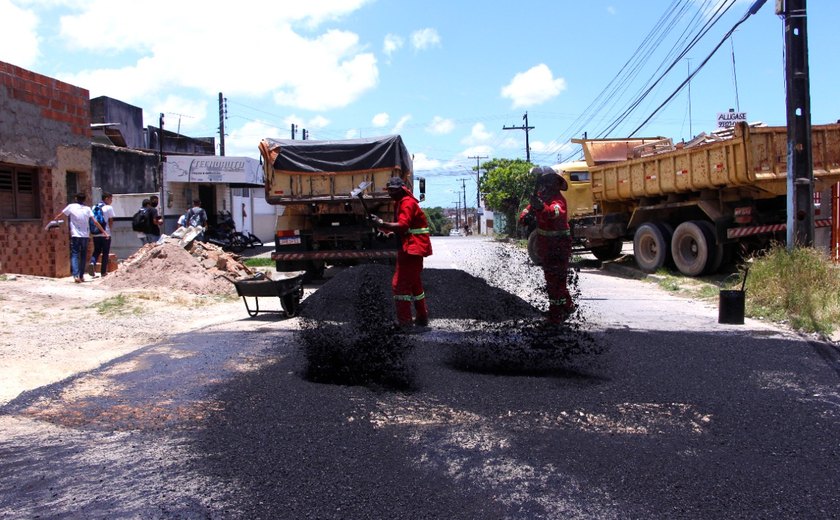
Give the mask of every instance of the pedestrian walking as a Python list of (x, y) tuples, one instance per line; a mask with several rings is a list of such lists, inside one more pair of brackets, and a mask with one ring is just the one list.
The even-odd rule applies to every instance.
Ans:
[(88, 273), (92, 278), (95, 273), (95, 267), (101, 255), (101, 263), (100, 276), (105, 277), (108, 271), (113, 220), (115, 215), (114, 210), (111, 204), (113, 199), (112, 194), (107, 192), (103, 192), (101, 201), (92, 210), (95, 219), (100, 225), (104, 227), (105, 233), (99, 233), (97, 228), (94, 225), (90, 230), (93, 235), (94, 248), (93, 253), (88, 266)]
[(107, 231), (95, 220), (91, 208), (85, 205), (86, 195), (78, 192), (75, 197), (75, 202), (68, 205), (63, 210), (56, 214), (53, 220), (58, 221), (63, 215), (69, 223), (70, 237), (70, 252), (71, 270), (74, 282), (79, 283), (84, 282), (84, 272), (87, 261), (88, 244), (90, 237), (90, 229), (93, 224), (103, 235), (108, 236)]
[(571, 253), (571, 240), (566, 201), (561, 192), (568, 189), (568, 182), (551, 167), (535, 167), (529, 172), (537, 177), (537, 188), (531, 197), (528, 205), (520, 215), (519, 222), (523, 223), (528, 215), (535, 217), (537, 224), (536, 248), (544, 274), (549, 301), (549, 308), (547, 318), (550, 323), (557, 324), (564, 322), (573, 311), (575, 307), (567, 286), (568, 270)]
[(163, 225), (163, 220), (158, 210), (159, 202), (159, 198), (156, 194), (149, 197), (149, 205), (147, 211), (147, 226), (148, 226), (144, 243), (157, 243), (161, 237), (161, 230), (160, 226)]
[(430, 232), (425, 214), (419, 206), (418, 201), (406, 186), (404, 181), (398, 177), (392, 177), (385, 186), (389, 195), (395, 202), (394, 222), (385, 222), (377, 215), (370, 215), (370, 220), (378, 229), (382, 229), (389, 233), (397, 233), (402, 245), (398, 251), (395, 271), (392, 281), (392, 286), (398, 325), (404, 328), (412, 325), (412, 302), (414, 307), (415, 319), (414, 324), (423, 327), (428, 326), (429, 314), (422, 282), (423, 258), (432, 254)]

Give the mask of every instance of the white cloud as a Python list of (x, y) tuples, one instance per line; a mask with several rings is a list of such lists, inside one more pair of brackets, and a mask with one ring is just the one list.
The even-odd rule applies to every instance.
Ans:
[(391, 133), (396, 134), (400, 133), (402, 129), (408, 122), (411, 118), (413, 116), (409, 115), (406, 115), (401, 118), (400, 119), (394, 127), (393, 127)]
[(480, 143), (485, 142), (491, 138), (492, 134), (486, 130), (485, 124), (481, 123), (477, 123), (472, 127), (470, 135), (461, 140), (462, 144), (471, 145), (475, 145)]
[(492, 156), (493, 149), (492, 146), (486, 145), (476, 145), (468, 148), (461, 152), (462, 157), (490, 156)]
[(434, 46), (439, 46), (441, 41), (440, 37), (436, 30), (431, 28), (426, 28), (412, 32), (411, 39), (414, 50), (424, 50)]
[(559, 95), (566, 87), (566, 81), (562, 78), (554, 78), (551, 70), (543, 63), (521, 73), (517, 73), (508, 85), (502, 88), (501, 96), (513, 100), (513, 108), (528, 107), (540, 104)]
[(391, 34), (385, 36), (383, 47), (383, 51), (385, 55), (390, 57), (393, 53), (400, 49), (404, 44), (403, 38), (397, 35)]
[(389, 114), (385, 113), (379, 113), (374, 116), (372, 120), (373, 127), (383, 127), (388, 125), (390, 119)]
[(3, 28), (0, 32), (0, 60), (21, 67), (31, 69), (35, 64), (40, 55), (39, 46), (40, 40), (37, 35), (36, 29), (39, 23), (38, 17), (34, 12), (19, 8), (8, 0), (0, 0), (0, 20), (4, 20)]
[[(377, 85), (379, 76), (376, 58), (360, 44), (358, 35), (349, 31), (331, 30), (317, 32), (318, 24), (353, 13), (368, 0), (326, 0), (291, 3), (280, 10), (269, 0), (251, 2), (247, 9), (225, 10), (225, 24), (219, 25), (216, 12), (196, 10), (192, 2), (165, 2), (161, 0), (126, 3), (116, 10), (110, 0), (90, 0), (80, 4), (80, 12), (61, 17), (60, 36), (69, 48), (109, 56), (131, 55), (133, 63), (120, 69), (89, 69), (65, 80), (91, 90), (98, 89), (127, 102), (136, 102), (142, 96), (179, 87), (193, 88), (201, 95), (213, 95), (221, 91), (230, 96), (258, 96), (272, 94), (278, 104), (301, 109), (320, 110), (346, 106)], [(221, 37), (224, 44), (201, 47), (208, 42), (218, 42)], [(305, 26), (308, 30), (297, 32), (297, 26)]]
[(239, 128), (231, 131), (225, 140), (225, 156), (243, 156), (257, 158), (259, 155), (258, 146), (261, 139), (266, 138), (287, 138), (289, 129), (281, 129), (275, 126), (259, 121), (254, 121), (246, 123)]
[(330, 120), (323, 116), (318, 115), (309, 119), (309, 120), (306, 124), (306, 129), (321, 129), (326, 127), (330, 124)]
[(617, 9), (613, 6), (607, 6), (607, 13), (610, 15), (616, 15), (617, 13)]
[(415, 153), (413, 159), (413, 166), (415, 171), (423, 171), (435, 169), (440, 167), (441, 163), (439, 160), (429, 158), (426, 154), (422, 153)]
[(348, 129), (345, 133), (345, 138), (347, 139), (351, 139), (359, 137), (359, 133), (358, 129)]
[(431, 133), (440, 135), (447, 134), (453, 131), (455, 126), (453, 121), (450, 119), (443, 118), (439, 116), (435, 116), (432, 121), (427, 127), (427, 131)]

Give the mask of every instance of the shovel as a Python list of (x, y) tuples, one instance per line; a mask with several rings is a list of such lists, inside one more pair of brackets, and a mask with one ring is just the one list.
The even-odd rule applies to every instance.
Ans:
[(372, 185), (372, 181), (363, 181), (359, 186), (351, 191), (350, 194), (351, 197), (356, 197), (360, 200), (365, 212), (365, 216), (368, 217), (371, 213), (368, 208), (363, 197), (363, 193), (368, 187)]

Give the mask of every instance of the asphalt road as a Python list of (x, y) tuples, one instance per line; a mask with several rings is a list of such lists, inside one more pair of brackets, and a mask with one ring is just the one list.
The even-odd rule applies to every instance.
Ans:
[[(436, 238), (434, 255), (427, 260), (425, 274), (433, 331), (404, 338), (412, 344), (412, 383), (408, 389), (314, 383), (302, 376), (305, 360), (299, 344), (300, 321), (261, 316), (207, 329), (144, 348), (88, 373), (23, 395), (0, 410), (0, 518), (639, 518), (840, 518), (840, 442), (840, 364), (837, 349), (749, 319), (742, 325), (718, 325), (716, 306), (668, 294), (651, 284), (585, 266), (574, 279), (581, 312), (557, 340), (586, 347), (560, 357), (554, 349), (523, 344), (521, 324), (533, 319), (545, 299), (539, 290), (541, 271), (523, 262), (522, 254), (476, 238)], [(498, 321), (505, 310), (520, 321)], [(479, 351), (477, 363), (462, 362)]]

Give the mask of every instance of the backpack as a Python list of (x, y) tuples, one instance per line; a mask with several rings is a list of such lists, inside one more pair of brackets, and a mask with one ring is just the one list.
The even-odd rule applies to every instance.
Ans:
[[(94, 219), (101, 225), (103, 229), (106, 227), (106, 222), (103, 213), (102, 208), (105, 203), (101, 202), (96, 204), (92, 209)], [(95, 235), (99, 235), (102, 233), (100, 231), (93, 222), (90, 222), (90, 232)]]
[(148, 216), (146, 208), (142, 208), (133, 215), (132, 220), (132, 229), (136, 232), (147, 233), (148, 229)]
[(194, 227), (198, 227), (202, 225), (201, 218), (201, 210), (194, 212), (192, 208), (187, 211), (185, 217), (185, 221), (184, 225), (187, 227), (191, 226)]

